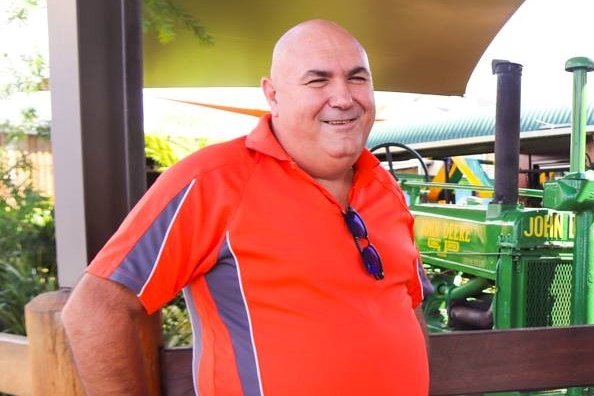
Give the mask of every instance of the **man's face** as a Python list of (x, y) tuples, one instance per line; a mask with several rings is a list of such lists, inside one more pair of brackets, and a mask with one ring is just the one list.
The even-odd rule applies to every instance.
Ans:
[(342, 31), (322, 27), (300, 36), (298, 40), (290, 40), (281, 50), (273, 65), (272, 77), (267, 92), (267, 84), (263, 82), (264, 89), (270, 104), (273, 117), (273, 129), (284, 148), (299, 165), (315, 177), (322, 171), (340, 171), (341, 167), (350, 167), (356, 160), (364, 147), (375, 117), (375, 109), (372, 80), (366, 55), (356, 41)]

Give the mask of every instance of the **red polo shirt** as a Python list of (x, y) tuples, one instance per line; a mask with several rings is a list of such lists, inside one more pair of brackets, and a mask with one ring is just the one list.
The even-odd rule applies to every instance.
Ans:
[(278, 143), (269, 127), (270, 116), (265, 116), (249, 136), (203, 149), (182, 160), (162, 175), (134, 209), (88, 268), (91, 273), (123, 284), (134, 291), (149, 312), (159, 309), (183, 289), (188, 305), (194, 333), (194, 367), (196, 392), (200, 395), (342, 395), (428, 395), (428, 368), (423, 335), (413, 310), (423, 299), (416, 264), (417, 254), (412, 233), (413, 219), (408, 210), (402, 193), (392, 177), (383, 170), (374, 156), (365, 150), (356, 164), (354, 183), (349, 195), (349, 203), (365, 221), (371, 241), (381, 256), (386, 278), (378, 281), (366, 272), (359, 252), (342, 216), (343, 207), (316, 181), (295, 165)]

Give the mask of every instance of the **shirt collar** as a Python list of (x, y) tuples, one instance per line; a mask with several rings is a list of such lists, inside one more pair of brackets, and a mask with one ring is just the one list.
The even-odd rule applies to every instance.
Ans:
[(280, 160), (291, 160), (289, 156), (278, 141), (271, 128), (271, 114), (268, 113), (261, 117), (257, 125), (246, 138), (246, 148), (257, 151)]
[[(290, 161), (291, 159), (276, 138), (271, 127), (271, 114), (268, 113), (261, 117), (257, 125), (246, 138), (246, 147), (277, 159)], [(365, 148), (355, 165), (355, 172), (358, 173), (370, 170), (379, 164), (379, 160)]]

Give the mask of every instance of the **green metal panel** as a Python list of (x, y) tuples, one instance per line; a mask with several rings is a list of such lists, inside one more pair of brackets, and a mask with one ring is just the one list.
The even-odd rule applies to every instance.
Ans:
[(570, 325), (572, 285), (572, 253), (575, 230), (575, 218), (572, 213), (548, 209), (530, 208), (514, 205), (463, 206), (417, 203), (410, 206), (415, 219), (415, 238), (425, 264), (431, 267), (430, 271), (436, 291), (426, 304), (427, 321), (432, 331), (448, 330), (452, 320), (448, 311), (453, 305), (465, 304), (471, 307), (492, 301), (493, 327), (498, 329), (525, 327)]
[(571, 324), (572, 261), (567, 259), (536, 259), (527, 260), (523, 263), (526, 275), (526, 306), (530, 309), (526, 310), (524, 326), (528, 327), (547, 326), (566, 326)]
[(571, 324), (572, 268), (571, 249), (533, 251), (524, 256), (519, 252), (514, 256), (502, 256), (498, 269), (497, 288), (494, 313), (494, 327), (499, 329), (525, 327), (564, 326)]
[(533, 249), (543, 246), (561, 246), (569, 244), (573, 236), (574, 219), (571, 213), (558, 211), (519, 207), (512, 211), (505, 211), (492, 218), (488, 218), (489, 208), (482, 206), (464, 206), (429, 204), (411, 205), (411, 210), (415, 218), (415, 238), (425, 263), (437, 265), (491, 279), (496, 279), (497, 258), (503, 254), (501, 248), (516, 249)]

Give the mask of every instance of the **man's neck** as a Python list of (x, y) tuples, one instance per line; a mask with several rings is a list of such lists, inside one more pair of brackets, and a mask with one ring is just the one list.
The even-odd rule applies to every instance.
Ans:
[(348, 195), (352, 185), (354, 173), (354, 169), (350, 168), (349, 170), (339, 177), (333, 178), (316, 178), (317, 181), (328, 190), (328, 191), (345, 209), (348, 205)]

